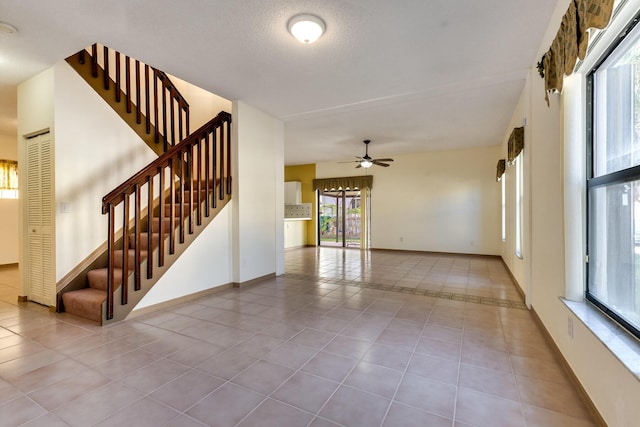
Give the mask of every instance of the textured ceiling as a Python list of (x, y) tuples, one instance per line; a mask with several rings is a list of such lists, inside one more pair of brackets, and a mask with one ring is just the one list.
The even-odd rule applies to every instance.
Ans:
[[(0, 35), (0, 116), (16, 110), (6, 106), (13, 86), (69, 55), (95, 42), (100, 42), (228, 99), (239, 99), (285, 121), (285, 164), (343, 160), (362, 153), (362, 139), (373, 139), (370, 151), (376, 155), (493, 145), (500, 143), (549, 19), (557, 0), (349, 0), (300, 1), (296, 0), (134, 0), (111, 2), (92, 0), (3, 0), (0, 6), (0, 20), (19, 28), (14, 36)], [(328, 28), (324, 36), (312, 45), (299, 44), (287, 31), (287, 20), (299, 13), (312, 13), (323, 18)], [(7, 133), (15, 119), (0, 117), (0, 133)]]

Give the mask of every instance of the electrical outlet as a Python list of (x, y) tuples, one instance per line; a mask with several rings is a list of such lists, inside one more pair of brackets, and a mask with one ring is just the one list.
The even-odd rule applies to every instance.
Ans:
[(405, 238), (401, 237), (399, 239), (401, 243), (405, 240), (403, 239)]
[(574, 331), (573, 318), (569, 316), (568, 319), (568, 335), (572, 338), (574, 338)]

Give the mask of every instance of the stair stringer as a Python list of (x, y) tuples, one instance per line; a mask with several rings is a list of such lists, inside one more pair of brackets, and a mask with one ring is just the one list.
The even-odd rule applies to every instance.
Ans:
[[(185, 239), (184, 243), (180, 243), (177, 236), (176, 241), (174, 254), (169, 254), (168, 236), (165, 240), (164, 251), (165, 261), (164, 266), (158, 267), (157, 263), (159, 252), (158, 248), (154, 249), (152, 258), (154, 263), (153, 272), (153, 276), (151, 279), (147, 278), (146, 272), (148, 260), (142, 261), (140, 265), (141, 277), (141, 289), (137, 291), (131, 289), (134, 280), (133, 273), (129, 275), (128, 280), (130, 291), (128, 295), (128, 303), (125, 305), (120, 304), (120, 287), (116, 288), (114, 296), (113, 319), (107, 319), (106, 299), (102, 306), (102, 324), (103, 326), (124, 320), (135, 308), (142, 299), (160, 279), (173, 265), (185, 251), (199, 236), (202, 232), (225, 207), (231, 199), (231, 195), (225, 194), (223, 200), (217, 199), (217, 208), (211, 207), (209, 217), (202, 216), (202, 221), (201, 225), (197, 225), (194, 219), (194, 233), (188, 234), (188, 217), (184, 220), (183, 225), (185, 228)], [(204, 211), (204, 201), (199, 205)], [(213, 197), (217, 197), (216, 191)], [(178, 233), (177, 227), (174, 233)]]
[(65, 59), (66, 61), (95, 91), (134, 131), (145, 143), (150, 148), (159, 156), (164, 153), (164, 146), (162, 139), (158, 142), (155, 141), (155, 128), (152, 122), (150, 125), (150, 132), (147, 134), (145, 115), (141, 112), (142, 122), (137, 124), (136, 107), (132, 102), (131, 112), (127, 112), (126, 97), (124, 91), (120, 90), (121, 101), (117, 102), (115, 98), (116, 83), (109, 77), (109, 90), (104, 89), (104, 70), (99, 64), (97, 67), (98, 77), (92, 77), (91, 53), (84, 51), (85, 58), (84, 65), (80, 61), (81, 51)]

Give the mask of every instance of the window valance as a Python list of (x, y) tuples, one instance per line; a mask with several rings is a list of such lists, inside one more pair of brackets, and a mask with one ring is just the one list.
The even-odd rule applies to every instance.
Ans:
[(524, 127), (519, 127), (513, 129), (508, 141), (508, 156), (507, 161), (511, 164), (524, 148)]
[(538, 64), (539, 73), (545, 80), (545, 99), (549, 104), (548, 93), (554, 91), (562, 92), (564, 74), (570, 75), (578, 59), (584, 59), (587, 49), (589, 37), (588, 28), (604, 29), (608, 24), (613, 12), (614, 0), (572, 0), (566, 13), (563, 17), (560, 27), (549, 49)]
[(373, 176), (356, 176), (352, 177), (339, 177), (335, 178), (313, 179), (313, 189), (322, 191), (327, 190), (336, 190), (340, 189), (345, 190), (363, 189), (372, 188)]
[(496, 177), (496, 181), (500, 181), (502, 176), (504, 175), (506, 168), (506, 160), (504, 159), (500, 159), (497, 164)]

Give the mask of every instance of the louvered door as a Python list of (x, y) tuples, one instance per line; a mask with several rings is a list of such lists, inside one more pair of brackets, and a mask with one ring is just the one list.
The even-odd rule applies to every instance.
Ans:
[(26, 256), (29, 288), (29, 300), (47, 305), (55, 305), (55, 280), (54, 187), (53, 160), (53, 144), (49, 134), (44, 134), (27, 140), (26, 146), (27, 150), (27, 210), (26, 214), (27, 222), (27, 252)]

